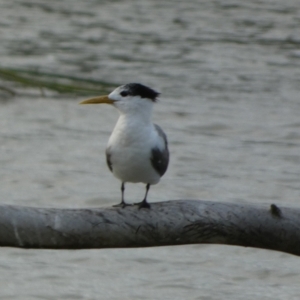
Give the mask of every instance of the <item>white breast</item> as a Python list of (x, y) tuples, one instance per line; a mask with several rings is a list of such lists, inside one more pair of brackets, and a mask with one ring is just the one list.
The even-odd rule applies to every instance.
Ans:
[(161, 149), (163, 146), (163, 141), (158, 135), (152, 123), (142, 120), (121, 115), (109, 139), (107, 147), (111, 155), (110, 157), (114, 176), (124, 182), (140, 182), (154, 184), (158, 183), (160, 179), (160, 176), (151, 164), (151, 152), (153, 148), (158, 147)]

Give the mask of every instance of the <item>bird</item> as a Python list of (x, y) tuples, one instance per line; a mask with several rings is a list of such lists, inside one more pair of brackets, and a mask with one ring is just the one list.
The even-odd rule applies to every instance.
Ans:
[(140, 83), (129, 83), (118, 87), (108, 95), (94, 97), (80, 102), (80, 104), (99, 104), (104, 103), (112, 105), (118, 110), (120, 115), (108, 141), (105, 153), (107, 165), (112, 174), (121, 181), (121, 202), (113, 206), (124, 208), (132, 204), (126, 203), (124, 198), (125, 188), (125, 183), (142, 183), (146, 184), (146, 190), (145, 195), (142, 201), (134, 204), (141, 208), (150, 208), (147, 198), (150, 186), (158, 183), (167, 170), (169, 162), (169, 153), (167, 137), (161, 127), (156, 124), (152, 123), (152, 113), (154, 104), (157, 102), (160, 93)]

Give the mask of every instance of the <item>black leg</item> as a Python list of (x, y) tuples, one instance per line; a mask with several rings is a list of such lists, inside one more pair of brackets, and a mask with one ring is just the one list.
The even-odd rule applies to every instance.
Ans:
[(121, 203), (125, 203), (124, 198), (125, 184), (126, 183), (122, 182), (121, 187)]
[(122, 182), (121, 187), (121, 203), (114, 205), (112, 206), (115, 207), (121, 207), (123, 208), (127, 206), (128, 206), (132, 205), (130, 204), (125, 203), (124, 199), (125, 183), (126, 182)]
[(139, 206), (139, 209), (144, 208), (148, 208), (148, 209), (150, 208), (150, 204), (147, 202), (147, 198), (148, 192), (150, 188), (150, 184), (147, 184), (146, 187), (146, 191), (145, 196), (143, 200), (144, 201), (138, 202), (140, 203), (136, 203), (134, 204)]

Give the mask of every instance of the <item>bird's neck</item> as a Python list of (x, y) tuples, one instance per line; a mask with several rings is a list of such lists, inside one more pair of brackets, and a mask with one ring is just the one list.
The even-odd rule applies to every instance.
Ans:
[(117, 124), (119, 124), (119, 126), (126, 127), (134, 128), (138, 129), (140, 127), (144, 127), (152, 124), (152, 115), (150, 114), (137, 114), (139, 115), (133, 114), (127, 114), (121, 113), (118, 120)]
[(125, 112), (120, 110), (120, 114), (119, 121), (123, 123), (123, 126), (144, 126), (148, 124), (152, 124), (152, 106), (144, 107), (146, 106), (142, 107), (137, 107), (133, 109), (129, 110)]
[(139, 139), (140, 136), (147, 135), (152, 130), (153, 126), (151, 118), (151, 113), (148, 112), (148, 114), (135, 114), (121, 113), (119, 118), (116, 124), (111, 137), (110, 143), (116, 139), (121, 139), (119, 140), (127, 144), (128, 140), (132, 140), (131, 141)]

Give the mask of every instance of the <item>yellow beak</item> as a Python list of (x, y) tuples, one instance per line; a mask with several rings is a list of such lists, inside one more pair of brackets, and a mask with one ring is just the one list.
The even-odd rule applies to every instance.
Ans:
[(113, 104), (114, 102), (114, 100), (109, 99), (108, 96), (109, 95), (103, 95), (105, 96), (100, 96), (92, 98), (85, 100), (84, 100), (78, 104), (102, 104), (100, 103)]

